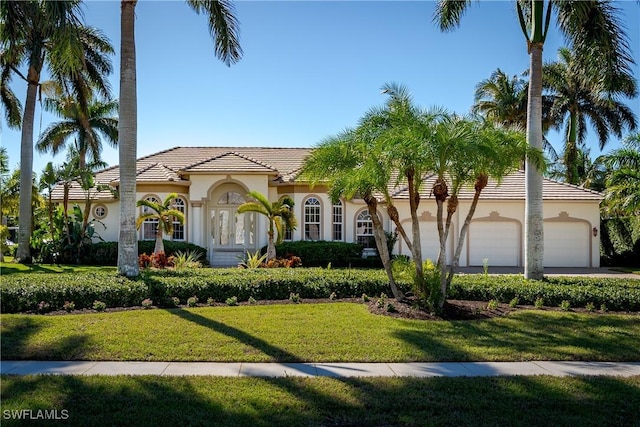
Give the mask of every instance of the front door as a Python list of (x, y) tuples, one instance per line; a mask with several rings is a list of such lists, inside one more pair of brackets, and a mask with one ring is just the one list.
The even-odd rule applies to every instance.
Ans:
[(212, 265), (235, 265), (239, 263), (238, 257), (244, 256), (247, 250), (255, 251), (255, 213), (237, 213), (237, 207), (246, 201), (242, 195), (236, 192), (231, 191), (224, 193), (216, 200), (216, 204), (210, 210), (210, 252)]

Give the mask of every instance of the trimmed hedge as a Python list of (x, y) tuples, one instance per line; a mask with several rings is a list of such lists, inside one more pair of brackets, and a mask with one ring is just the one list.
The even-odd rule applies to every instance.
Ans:
[[(95, 300), (104, 301), (108, 307), (139, 306), (144, 299), (151, 298), (155, 305), (171, 305), (170, 297), (178, 297), (183, 305), (189, 297), (196, 296), (202, 303), (209, 298), (221, 303), (234, 296), (243, 302), (252, 297), (257, 300), (286, 300), (292, 292), (304, 299), (328, 298), (333, 292), (339, 298), (360, 297), (364, 294), (374, 297), (384, 293), (391, 295), (386, 276), (382, 270), (298, 268), (294, 269), (233, 269), (147, 270), (136, 280), (127, 279), (114, 273), (34, 274), (12, 274), (4, 277), (0, 286), (0, 310), (5, 313), (37, 311), (39, 302), (44, 301), (51, 310), (61, 310), (66, 301), (74, 302), (77, 309), (90, 308)], [(507, 303), (517, 296), (521, 304), (532, 305), (538, 297), (544, 298), (545, 306), (559, 306), (563, 300), (569, 301), (571, 307), (585, 307), (589, 302), (599, 307), (604, 303), (609, 310), (640, 312), (640, 280), (629, 279), (573, 278), (550, 278), (544, 281), (526, 281), (521, 275), (459, 275), (454, 279), (448, 298), (481, 301), (497, 300)], [(398, 282), (399, 287), (406, 292), (412, 287), (409, 282)]]
[[(92, 244), (87, 248), (87, 252), (83, 256), (83, 264), (88, 265), (113, 266), (117, 266), (118, 242), (98, 242)], [(190, 243), (173, 241), (167, 240), (163, 240), (166, 255), (170, 256), (179, 251), (183, 252), (187, 251), (201, 253), (200, 261), (206, 263), (207, 257), (207, 249)], [(138, 241), (138, 254), (152, 254), (155, 246), (155, 241), (146, 241)]]
[(76, 309), (91, 308), (95, 300), (105, 302), (108, 307), (138, 306), (148, 293), (148, 286), (142, 280), (131, 280), (115, 274), (94, 272), (96, 273), (76, 273), (72, 274), (60, 273), (14, 274), (3, 277), (2, 284), (0, 288), (0, 311), (7, 313), (21, 312), (37, 310), (39, 302), (44, 302), (49, 305), (49, 310), (58, 310), (63, 308), (65, 301), (74, 302)]
[(558, 307), (563, 300), (569, 300), (571, 307), (585, 307), (589, 302), (599, 307), (604, 303), (609, 310), (632, 311), (640, 311), (640, 280), (630, 279), (575, 277), (557, 277), (547, 278), (543, 281), (525, 280), (522, 275), (458, 275), (453, 280), (448, 298), (455, 299), (484, 301), (495, 300), (506, 303), (510, 302), (513, 298), (518, 297), (521, 305), (534, 305), (535, 300), (540, 297), (544, 299), (544, 306)]
[[(288, 254), (292, 254), (301, 258), (303, 267), (327, 267), (328, 263), (335, 267), (355, 267), (364, 266), (368, 261), (362, 258), (363, 248), (361, 244), (353, 243), (330, 241), (295, 241), (293, 242), (286, 242), (276, 245), (276, 252), (278, 256), (284, 257)], [(262, 253), (266, 253), (266, 246), (262, 248)]]

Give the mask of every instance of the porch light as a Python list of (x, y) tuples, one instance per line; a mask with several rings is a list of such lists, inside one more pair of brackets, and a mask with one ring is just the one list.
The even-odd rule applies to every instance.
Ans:
[(592, 232), (593, 236), (596, 237), (597, 237), (598, 233), (598, 231), (597, 227), (593, 227)]

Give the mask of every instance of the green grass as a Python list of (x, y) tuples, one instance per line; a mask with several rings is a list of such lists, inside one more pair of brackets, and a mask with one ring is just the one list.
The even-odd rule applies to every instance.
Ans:
[[(529, 426), (534, 425), (575, 426), (633, 426), (640, 420), (640, 376), (628, 378), (593, 377), (559, 378), (545, 376), (500, 378), (357, 378), (342, 379), (320, 378), (218, 378), (214, 377), (38, 376), (16, 377), (2, 376), (3, 412), (22, 409), (67, 411), (69, 419), (64, 424), (84, 427), (90, 419), (91, 425), (126, 425), (147, 426), (170, 425), (263, 426), (308, 426), (331, 425), (372, 426), (466, 426), (490, 425)], [(2, 426), (25, 425), (23, 421), (3, 419)]]
[(601, 314), (584, 314), (537, 310), (518, 310), (506, 317), (472, 321), (426, 321), (399, 319), (371, 314), (364, 304), (346, 303), (314, 304), (162, 309), (52, 316), (13, 314), (1, 315), (2, 359), (195, 361), (303, 362), (500, 361), (542, 360), (598, 360), (637, 361), (640, 344), (640, 319), (639, 315)]
[(77, 266), (67, 265), (45, 264), (25, 264), (9, 262), (2, 262), (0, 265), (0, 275), (5, 276), (5, 275), (31, 273), (68, 273), (73, 274), (77, 273), (106, 272), (117, 273), (117, 267), (109, 266)]

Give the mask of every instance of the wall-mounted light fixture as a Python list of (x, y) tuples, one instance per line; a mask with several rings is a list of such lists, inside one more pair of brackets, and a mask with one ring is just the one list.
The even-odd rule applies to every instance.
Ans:
[(597, 237), (598, 233), (598, 229), (597, 227), (593, 227), (592, 232), (593, 236), (596, 237)]

